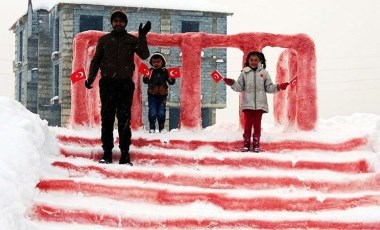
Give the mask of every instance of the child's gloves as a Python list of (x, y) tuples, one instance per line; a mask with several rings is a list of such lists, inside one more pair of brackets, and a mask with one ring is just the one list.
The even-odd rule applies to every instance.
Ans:
[(235, 80), (229, 78), (225, 78), (223, 79), (225, 83), (226, 84), (230, 86), (234, 84), (235, 82)]
[(281, 90), (285, 90), (289, 84), (287, 81), (286, 83), (282, 83), (277, 85), (278, 89)]

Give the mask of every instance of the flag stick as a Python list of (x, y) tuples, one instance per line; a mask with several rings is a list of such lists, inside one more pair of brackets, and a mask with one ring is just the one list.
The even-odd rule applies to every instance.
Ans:
[(291, 83), (298, 77), (297, 76), (293, 77), (293, 78), (289, 80), (289, 83)]

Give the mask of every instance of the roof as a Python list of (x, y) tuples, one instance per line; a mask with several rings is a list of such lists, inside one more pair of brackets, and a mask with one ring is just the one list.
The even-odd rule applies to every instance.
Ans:
[(230, 10), (215, 1), (208, 0), (114, 0), (110, 1), (102, 0), (31, 0), (33, 10), (41, 10), (41, 9), (50, 11), (54, 6), (60, 3), (79, 4), (99, 5), (110, 6), (130, 7), (143, 8), (161, 9), (184, 10), (192, 11), (211, 12), (230, 14), (234, 14)]

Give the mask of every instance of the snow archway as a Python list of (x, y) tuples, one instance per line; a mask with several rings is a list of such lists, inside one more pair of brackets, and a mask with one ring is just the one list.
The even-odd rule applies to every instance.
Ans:
[[(259, 51), (268, 46), (275, 47), (287, 48), (280, 58), (277, 70), (278, 74), (277, 81), (281, 82), (286, 81), (295, 75), (297, 76), (297, 85), (291, 87), (290, 93), (282, 93), (275, 96), (275, 121), (282, 123), (287, 123), (299, 130), (313, 130), (318, 118), (317, 113), (316, 74), (315, 70), (316, 64), (315, 48), (314, 43), (310, 37), (304, 34), (290, 35), (281, 35), (266, 33), (244, 33), (232, 35), (197, 33), (164, 34), (148, 33), (148, 44), (152, 46), (169, 47), (179, 47), (182, 52), (182, 72), (180, 106), (180, 128), (201, 129), (201, 52), (203, 48), (222, 47), (232, 47), (241, 49), (244, 54), (243, 61), (249, 52), (255, 50)], [(71, 89), (72, 98), (71, 105), (71, 115), (69, 123), (70, 127), (87, 126), (96, 126), (100, 125), (98, 77), (94, 84), (94, 90), (86, 90), (83, 83), (72, 84)], [(106, 32), (88, 31), (76, 35), (73, 46), (73, 70), (84, 68), (88, 72), (90, 62), (92, 58), (94, 48), (99, 37)], [(136, 70), (134, 76), (136, 86), (135, 97), (133, 102), (131, 127), (136, 129), (142, 126), (141, 81)], [(136, 69), (141, 61), (136, 56)], [(240, 116), (240, 122), (244, 123), (243, 116)]]

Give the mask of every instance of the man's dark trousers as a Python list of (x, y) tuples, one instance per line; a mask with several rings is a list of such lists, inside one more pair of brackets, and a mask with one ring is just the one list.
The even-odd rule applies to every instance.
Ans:
[(114, 146), (113, 134), (115, 118), (115, 113), (118, 120), (119, 146), (121, 152), (128, 152), (131, 142), (131, 136), (132, 136), (130, 127), (131, 115), (131, 110), (135, 86), (133, 80), (123, 79), (105, 79), (101, 78), (99, 83), (101, 104), (101, 133), (102, 147), (105, 153), (111, 153)]

